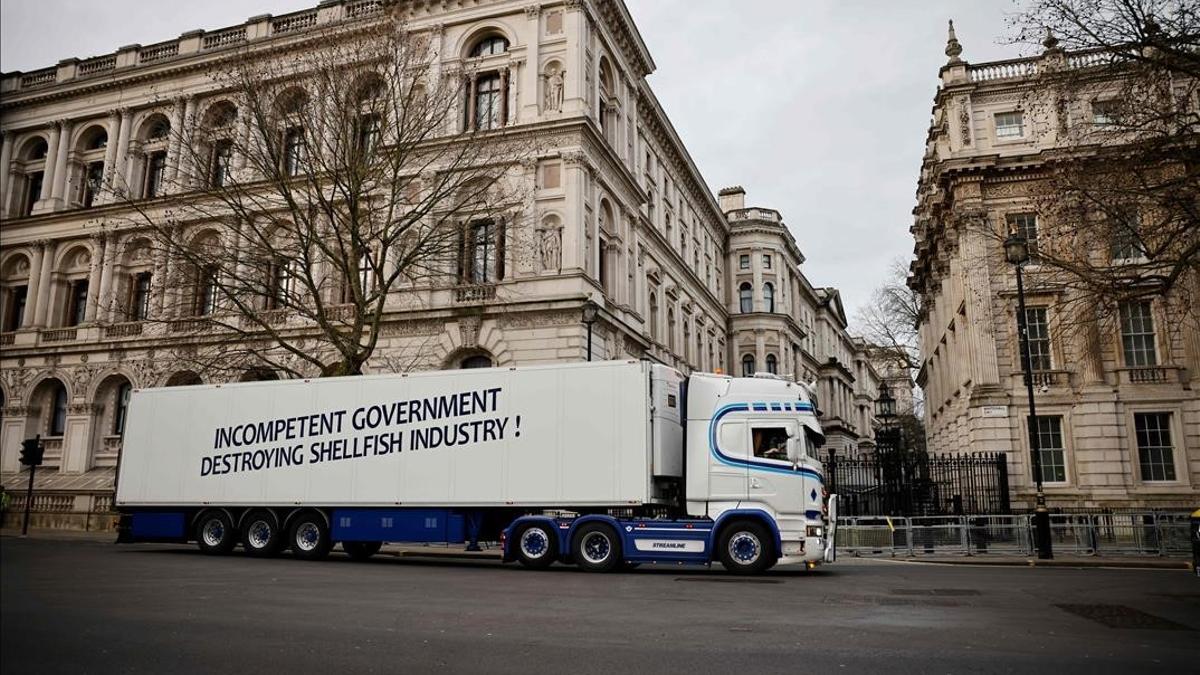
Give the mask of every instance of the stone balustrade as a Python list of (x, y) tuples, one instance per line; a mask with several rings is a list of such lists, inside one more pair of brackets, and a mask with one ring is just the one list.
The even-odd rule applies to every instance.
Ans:
[[(321, 24), (362, 19), (382, 12), (384, 2), (380, 0), (358, 0), (352, 2), (300, 11), (277, 17), (266, 16), (253, 18), (245, 24), (212, 31), (192, 31), (176, 39), (144, 47), (132, 45), (129, 60), (119, 59), (120, 51), (80, 61), (69, 59), (63, 62), (70, 67), (54, 66), (23, 73), (17, 72), (6, 75), (0, 89), (6, 93), (39, 88), (75, 79), (94, 77), (107, 73), (123, 71), (129, 66), (143, 66), (195, 53), (214, 50), (274, 36), (293, 34), (312, 29)], [(262, 30), (251, 31), (247, 28), (260, 20), (265, 21)]]

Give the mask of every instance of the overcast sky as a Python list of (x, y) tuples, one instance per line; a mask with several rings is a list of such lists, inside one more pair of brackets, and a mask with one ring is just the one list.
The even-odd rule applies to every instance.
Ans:
[[(966, 60), (975, 62), (1019, 56), (1019, 49), (1005, 44), (1006, 16), (1015, 9), (1014, 0), (642, 0), (626, 0), (659, 70), (649, 80), (712, 191), (737, 183), (747, 188), (749, 204), (781, 210), (808, 260), (804, 268), (813, 285), (841, 288), (850, 317), (881, 281), (889, 261), (912, 251), (909, 229), (919, 166), (939, 68), (945, 61), (946, 20), (953, 17)], [(118, 46), (133, 43), (151, 44), (196, 28), (213, 29), (236, 24), (257, 13), (280, 14), (316, 5), (316, 0), (209, 0), (191, 3), (156, 0), (5, 0), (0, 5), (0, 71), (32, 70), (71, 56), (82, 58), (115, 51)]]

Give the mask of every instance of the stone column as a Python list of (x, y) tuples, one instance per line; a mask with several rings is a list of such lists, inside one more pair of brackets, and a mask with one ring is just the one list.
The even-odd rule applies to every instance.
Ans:
[(37, 241), (32, 246), (33, 257), (30, 267), (26, 305), (22, 319), (21, 327), (29, 327), (34, 325), (36, 317), (36, 308), (42, 294), (42, 290), (39, 282), (45, 254), (46, 241)]
[(97, 292), (97, 306), (95, 320), (102, 322), (108, 322), (112, 320), (112, 288), (114, 281), (114, 260), (118, 246), (114, 237), (107, 236), (102, 239), (104, 243), (99, 284)]
[(756, 372), (766, 372), (766, 364), (765, 335), (763, 329), (755, 329), (755, 356), (756, 362), (755, 366)]
[(96, 321), (99, 299), (99, 290), (101, 276), (104, 265), (104, 257), (105, 239), (103, 235), (93, 235), (92, 240), (92, 251), (89, 274), (87, 303), (85, 310), (85, 321), (89, 323)]
[(36, 304), (33, 325), (41, 327), (46, 325), (51, 293), (51, 274), (54, 263), (54, 259), (57, 248), (57, 243), (53, 241), (47, 241), (44, 245), (44, 250), (38, 282), (39, 289)]
[(180, 160), (180, 146), (183, 135), (185, 111), (189, 98), (181, 96), (174, 99), (174, 104), (170, 121), (170, 128), (171, 132), (169, 140), (167, 164), (167, 179), (173, 181), (178, 177)]
[(178, 176), (179, 182), (177, 186), (180, 190), (185, 190), (191, 187), (195, 182), (193, 173), (194, 169), (193, 160), (194, 149), (193, 145), (195, 120), (197, 103), (194, 97), (187, 97), (185, 101), (182, 123), (180, 128), (177, 154)]
[(127, 169), (129, 165), (128, 159), (131, 137), (132, 114), (127, 108), (123, 108), (118, 111), (120, 118), (112, 178), (112, 189), (117, 190), (123, 190), (125, 194), (131, 193), (130, 184), (132, 179)]
[(536, 119), (539, 113), (541, 102), (540, 97), (542, 93), (539, 86), (540, 72), (540, 59), (539, 55), (540, 35), (540, 7), (536, 5), (525, 6), (525, 13), (528, 25), (528, 34), (532, 36), (527, 46), (527, 56), (525, 68), (522, 77), (521, 87), (523, 100), (519, 106), (523, 113), (522, 117), (527, 121)]
[[(121, 115), (119, 111), (113, 110), (109, 115), (106, 129), (108, 138), (105, 151), (104, 160), (103, 187), (110, 190), (115, 182), (116, 172), (116, 160), (120, 139), (120, 131)], [(102, 193), (97, 201), (102, 204), (111, 201), (111, 194)]]
[(762, 312), (766, 311), (765, 300), (763, 294), (762, 248), (755, 247), (751, 249), (751, 268), (753, 272), (753, 281), (752, 310), (758, 312)]
[(56, 123), (51, 123), (49, 133), (49, 139), (43, 174), (43, 182), (39, 202), (43, 202), (41, 210), (52, 208), (50, 200), (53, 196), (53, 187), (56, 176), (58, 148), (60, 141), (60, 126)]
[(9, 191), (10, 179), (10, 170), (13, 141), (13, 134), (6, 130), (0, 130), (0, 217), (7, 216), (8, 205), (12, 200), (12, 196)]
[(564, 94), (563, 113), (577, 113), (586, 108), (585, 79), (586, 49), (585, 41), (587, 33), (586, 26), (587, 21), (585, 3), (578, 1), (566, 3), (564, 15), (564, 33), (568, 38), (568, 46), (564, 60)]
[(55, 167), (54, 172), (53, 186), (51, 197), (58, 204), (66, 204), (69, 200), (66, 194), (69, 174), (68, 157), (72, 125), (70, 121), (62, 120), (57, 123), (60, 128), (58, 145), (54, 160)]

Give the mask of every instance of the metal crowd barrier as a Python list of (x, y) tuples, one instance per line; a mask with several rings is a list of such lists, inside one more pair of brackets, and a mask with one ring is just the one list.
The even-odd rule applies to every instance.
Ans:
[[(839, 551), (849, 555), (869, 555), (912, 556), (936, 554), (965, 555), (1031, 555), (1035, 553), (1032, 514), (1016, 515), (984, 515), (907, 517), (891, 516), (852, 516), (839, 518), (836, 544)], [(1076, 555), (1117, 554), (1167, 556), (1190, 556), (1191, 546), (1189, 536), (1190, 513), (1123, 512), (1087, 514), (1051, 514), (1051, 534), (1055, 552)]]

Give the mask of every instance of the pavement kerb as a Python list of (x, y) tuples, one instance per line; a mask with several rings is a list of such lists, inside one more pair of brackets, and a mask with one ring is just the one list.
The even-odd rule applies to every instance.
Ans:
[(878, 560), (919, 564), (1012, 567), (1098, 568), (1193, 570), (1191, 561), (1176, 559), (1148, 558), (1061, 558), (1048, 560), (1018, 557), (992, 557), (972, 556), (957, 558), (919, 558), (915, 557), (897, 558), (873, 558)]

